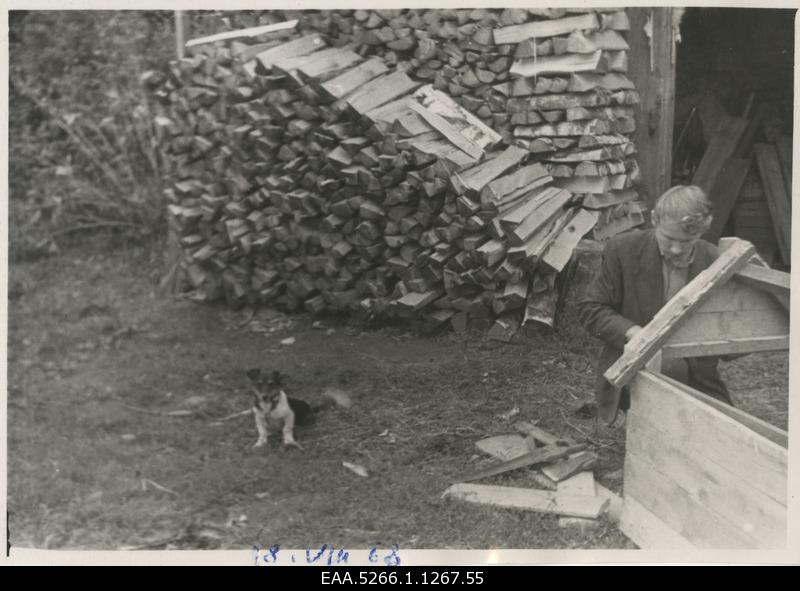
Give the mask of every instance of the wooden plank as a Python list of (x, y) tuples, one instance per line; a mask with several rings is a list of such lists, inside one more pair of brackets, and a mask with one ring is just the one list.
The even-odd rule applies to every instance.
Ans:
[(626, 36), (631, 51), (621, 53), (629, 58), (628, 75), (640, 93), (640, 103), (636, 110), (636, 128), (633, 134), (633, 139), (639, 151), (638, 160), (642, 173), (642, 194), (649, 208), (653, 207), (657, 198), (672, 185), (672, 153), (674, 118), (676, 48), (675, 38), (678, 20), (674, 18), (674, 9), (667, 7), (630, 7), (625, 10), (629, 19), (630, 29)]
[(469, 111), (457, 103), (447, 94), (435, 89), (430, 84), (419, 88), (414, 94), (414, 99), (418, 100), (425, 108), (447, 120), (453, 126), (465, 137), (478, 145), (485, 150), (502, 141), (502, 136), (489, 127)]
[(596, 464), (598, 457), (594, 452), (585, 451), (574, 455), (551, 465), (542, 467), (541, 470), (546, 476), (555, 482), (560, 482), (582, 471), (590, 469)]
[(381, 58), (372, 58), (330, 80), (320, 84), (324, 91), (331, 97), (337, 99), (341, 99), (361, 86), (374, 79), (390, 71)]
[(631, 410), (641, 416), (654, 418), (647, 420), (658, 421), (688, 448), (695, 450), (708, 460), (722, 466), (742, 479), (747, 480), (760, 491), (783, 505), (787, 504), (787, 433), (768, 424), (734, 407), (727, 405), (662, 375), (642, 370), (631, 384), (632, 391)]
[(789, 204), (791, 209), (792, 183), (792, 165), (793, 159), (792, 136), (782, 135), (775, 141), (775, 145), (783, 176), (786, 194), (790, 197)]
[(468, 170), (454, 174), (450, 178), (451, 186), (460, 194), (475, 192), (480, 192), (484, 186), (507, 171), (507, 170), (516, 165), (527, 156), (528, 152), (515, 146), (509, 146), (500, 154)]
[(299, 20), (289, 20), (289, 21), (261, 26), (242, 29), (201, 37), (188, 41), (185, 46), (188, 47), (193, 47), (204, 44), (242, 38), (248, 38), (277, 33), (287, 34), (296, 28)]
[(744, 339), (754, 337), (780, 337), (786, 335), (786, 326), (787, 320), (774, 310), (763, 309), (740, 312), (712, 312), (693, 315), (692, 320), (678, 329), (670, 338), (676, 343), (682, 343)]
[[(517, 435), (501, 435), (476, 442), (476, 445), (480, 450), (502, 461), (507, 461), (528, 453), (530, 449), (526, 439)], [(524, 475), (534, 481), (538, 486), (547, 490), (557, 490), (556, 484), (537, 470), (532, 469)], [(446, 311), (452, 315), (452, 310)]]
[(531, 59), (514, 60), (509, 72), (512, 76), (529, 77), (540, 76), (544, 74), (592, 72), (597, 70), (602, 56), (602, 51), (598, 50), (590, 54), (575, 54), (571, 53), (555, 56), (548, 56)]
[(499, 203), (506, 196), (521, 188), (528, 186), (535, 181), (545, 178), (549, 176), (545, 167), (539, 163), (535, 163), (530, 165), (522, 167), (509, 174), (493, 180), (486, 185), (481, 192), (481, 204)]
[(740, 279), (737, 273), (733, 278), (712, 295), (701, 305), (696, 309), (695, 314), (700, 314), (718, 312), (747, 312), (765, 310), (776, 310), (779, 318), (786, 320), (784, 333), (788, 334), (789, 329), (788, 320), (788, 315), (768, 293), (755, 287)]
[[(574, 475), (566, 479), (559, 481), (556, 490), (561, 494), (574, 494), (590, 496), (597, 496), (597, 492), (594, 479), (592, 472), (585, 471)], [(570, 517), (560, 517), (558, 523), (560, 527), (570, 527), (591, 528), (599, 526), (599, 522), (594, 519)]]
[(724, 116), (713, 136), (692, 178), (692, 184), (701, 187), (706, 194), (710, 194), (719, 178), (724, 165), (732, 156), (747, 125), (747, 119)]
[(473, 158), (477, 160), (481, 159), (484, 153), (482, 147), (464, 136), (444, 118), (430, 111), (418, 103), (409, 100), (409, 107), (419, 115), (430, 125), (445, 137), (447, 140)]
[(737, 200), (743, 184), (752, 163), (751, 159), (730, 158), (723, 163), (717, 179), (708, 195), (713, 205), (713, 218), (710, 228), (702, 238), (715, 244), (719, 239)]
[(495, 466), (466, 474), (454, 480), (454, 482), (468, 482), (504, 473), (525, 467), (541, 464), (549, 463), (585, 449), (586, 444), (577, 444), (565, 447), (549, 446), (532, 451), (526, 454), (501, 463)]
[(587, 194), (583, 201), (583, 206), (592, 209), (599, 209), (637, 200), (639, 196), (637, 191), (633, 189), (628, 190), (612, 191), (607, 193), (593, 194)]
[(507, 461), (525, 455), (531, 451), (525, 439), (522, 436), (510, 434), (512, 435), (500, 435), (477, 441), (475, 445), (480, 450), (502, 461)]
[[(717, 516), (734, 528), (745, 532), (757, 540), (762, 547), (776, 547), (785, 544), (786, 530), (786, 507), (754, 486), (750, 481), (731, 472), (726, 467), (706, 458), (701, 450), (695, 449), (675, 437), (669, 426), (661, 422), (659, 417), (648, 415), (640, 415), (634, 410), (628, 413), (627, 422), (626, 449), (649, 462), (685, 492), (699, 508)], [(638, 487), (648, 485), (631, 481), (635, 474), (629, 475), (626, 470), (625, 487), (635, 496)], [(684, 527), (691, 531), (692, 523), (687, 523)], [(694, 538), (683, 530), (685, 538)], [(658, 514), (667, 521), (666, 515)]]
[(737, 280), (741, 281), (772, 294), (783, 308), (788, 311), (790, 310), (790, 287), (791, 279), (789, 274), (771, 269), (764, 264), (762, 265), (748, 264), (738, 271), (736, 275)]
[(705, 505), (674, 482), (659, 467), (636, 453), (627, 453), (626, 458), (626, 495), (630, 490), (630, 495), (660, 518), (676, 532), (697, 547), (716, 549), (751, 549), (758, 548), (758, 541), (752, 536), (707, 509)]
[(641, 549), (661, 549), (668, 550), (695, 549), (694, 545), (646, 508), (633, 496), (626, 492), (619, 527), (622, 532)]
[(606, 146), (590, 150), (573, 152), (550, 156), (545, 157), (543, 161), (557, 163), (567, 163), (596, 162), (615, 159), (622, 159), (626, 157), (624, 146)]
[(288, 42), (267, 50), (257, 55), (256, 59), (269, 71), (277, 61), (303, 55), (307, 55), (313, 52), (324, 48), (326, 44), (321, 36), (317, 34), (311, 34)]
[(298, 71), (308, 78), (314, 78), (326, 72), (331, 72), (343, 69), (363, 59), (360, 55), (346, 48), (333, 47), (314, 52), (308, 55), (294, 56), (274, 61), (273, 66), (276, 70), (287, 73)]
[(474, 484), (470, 483), (458, 483), (449, 487), (445, 492), (443, 497), (474, 503), (508, 508), (512, 508), (559, 515), (590, 518), (598, 518), (607, 507), (609, 501), (598, 496), (563, 494), (524, 488)]
[(675, 343), (669, 342), (665, 344), (662, 353), (664, 358), (681, 358), (728, 355), (735, 354), (789, 350), (789, 335), (779, 336), (758, 337), (715, 341), (679, 342)]
[(407, 94), (414, 90), (418, 85), (401, 70), (369, 81), (344, 99), (348, 105), (359, 114), (363, 114), (399, 97)]
[(776, 235), (782, 260), (787, 267), (791, 265), (791, 210), (776, 150), (774, 146), (767, 144), (755, 144), (754, 149), (762, 183), (764, 187), (766, 198)]
[(597, 49), (613, 51), (628, 51), (630, 47), (623, 37), (614, 30), (607, 29), (591, 32), (585, 36), (586, 40)]
[(521, 223), (508, 234), (509, 243), (517, 245), (524, 244), (536, 231), (543, 227), (555, 216), (561, 211), (571, 198), (571, 193), (562, 190), (543, 201), (538, 207), (529, 213)]
[(545, 124), (533, 126), (516, 126), (514, 129), (514, 136), (527, 138), (550, 137), (581, 136), (592, 134), (605, 134), (611, 131), (611, 127), (607, 121), (599, 119), (584, 120), (566, 121), (554, 124)]
[[(778, 428), (737, 408), (720, 401), (664, 375), (659, 375), (666, 387), (670, 387), (714, 409), (726, 417), (734, 421), (754, 434), (770, 442), (770, 449), (766, 451), (771, 458), (774, 450), (778, 462), (784, 466), (786, 462), (786, 451), (788, 447), (788, 433), (784, 430)], [(760, 445), (760, 452), (765, 453), (764, 445)]]
[(527, 269), (534, 269), (546, 251), (559, 234), (570, 222), (576, 213), (576, 209), (556, 210), (549, 217), (545, 219), (541, 226), (521, 245), (509, 249), (508, 254), (509, 259), (515, 258), (524, 260)]
[(568, 225), (561, 231), (545, 252), (539, 262), (551, 271), (560, 272), (565, 267), (578, 243), (597, 223), (598, 213), (586, 210), (580, 210), (570, 221)]
[(567, 446), (573, 443), (571, 440), (560, 438), (548, 432), (534, 424), (526, 421), (516, 423), (515, 427), (518, 431), (532, 437), (538, 442), (546, 446), (559, 446), (557, 445)]
[(561, 190), (553, 187), (549, 187), (531, 193), (519, 201), (515, 207), (501, 213), (497, 217), (504, 233), (511, 233), (529, 215), (545, 202), (561, 192)]
[(611, 104), (611, 98), (609, 92), (589, 92), (585, 93), (552, 94), (537, 96), (526, 99), (509, 99), (508, 103), (511, 105), (515, 104), (513, 100), (521, 100), (525, 108), (533, 110), (540, 110), (545, 111), (583, 107), (588, 108), (607, 106)]
[(312, 79), (329, 74), (337, 72), (354, 65), (363, 60), (362, 56), (346, 48), (338, 48), (338, 51), (333, 51), (323, 56), (317, 55), (323, 52), (318, 52), (309, 56), (308, 60), (297, 66), (297, 70), (306, 77)]
[(623, 387), (647, 361), (675, 331), (683, 320), (688, 319), (693, 311), (717, 290), (742, 267), (746, 264), (749, 258), (755, 251), (752, 245), (741, 240), (722, 253), (712, 265), (700, 273), (670, 300), (655, 316), (652, 321), (627, 344), (624, 353), (604, 374), (606, 381), (617, 387)]
[(415, 311), (420, 310), (437, 299), (441, 294), (435, 290), (425, 292), (423, 293), (411, 292), (400, 298), (397, 302), (399, 306)]
[(579, 176), (559, 178), (554, 180), (554, 185), (564, 189), (573, 193), (586, 193), (595, 194), (626, 189), (629, 182), (627, 175), (621, 174), (620, 175), (600, 176)]
[(594, 12), (582, 15), (553, 20), (538, 21), (498, 28), (493, 30), (494, 41), (496, 45), (519, 43), (528, 39), (541, 39), (569, 33), (575, 30), (590, 30), (599, 28), (599, 23)]

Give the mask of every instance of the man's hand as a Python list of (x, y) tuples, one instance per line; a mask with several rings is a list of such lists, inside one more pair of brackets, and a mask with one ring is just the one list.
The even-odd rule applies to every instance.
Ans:
[(636, 334), (640, 332), (643, 328), (638, 325), (634, 325), (628, 329), (625, 333), (626, 342), (630, 342)]

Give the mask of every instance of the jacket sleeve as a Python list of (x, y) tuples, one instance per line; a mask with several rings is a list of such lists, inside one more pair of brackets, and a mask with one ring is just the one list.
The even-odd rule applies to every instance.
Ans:
[(583, 297), (579, 300), (578, 307), (579, 319), (584, 328), (593, 336), (600, 339), (616, 349), (622, 350), (626, 344), (625, 332), (637, 323), (622, 316), (619, 312), (622, 308), (623, 292), (623, 271), (617, 243), (609, 242), (604, 251), (600, 268), (589, 284)]

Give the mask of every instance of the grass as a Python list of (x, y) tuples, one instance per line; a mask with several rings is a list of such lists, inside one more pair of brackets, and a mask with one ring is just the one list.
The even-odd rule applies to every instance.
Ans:
[[(10, 270), (9, 335), (9, 501), (11, 544), (19, 547), (93, 549), (147, 546), (155, 548), (246, 548), (258, 546), (358, 548), (396, 544), (404, 548), (628, 548), (629, 541), (608, 521), (592, 532), (560, 529), (554, 516), (457, 504), (440, 498), (453, 477), (493, 462), (479, 455), (473, 443), (484, 437), (512, 431), (515, 420), (528, 420), (559, 436), (588, 439), (601, 458), (594, 472), (600, 481), (618, 490), (620, 483), (605, 477), (623, 466), (624, 440), (622, 432), (595, 431), (592, 421), (575, 417), (571, 408), (590, 395), (596, 346), (569, 320), (557, 335), (536, 337), (515, 345), (503, 345), (476, 335), (424, 335), (406, 326), (358, 327), (336, 317), (322, 319), (322, 328), (314, 328), (314, 318), (260, 309), (246, 325), (248, 314), (171, 299), (157, 292), (157, 254), (140, 247), (99, 248), (89, 245), (54, 258), (12, 265)], [(283, 450), (274, 439), (266, 450), (251, 450), (256, 436), (251, 416), (218, 421), (249, 406), (245, 370), (251, 367), (277, 368), (289, 375), (288, 390), (311, 401), (330, 385), (350, 392), (355, 407), (328, 411), (312, 426), (296, 432), (306, 451)], [(762, 386), (747, 357), (726, 368), (741, 380), (733, 395), (762, 405), (745, 393)], [(779, 399), (780, 376), (788, 376), (788, 360), (778, 355), (758, 367), (772, 376), (770, 395)], [(485, 480), (489, 483), (535, 486), (522, 471)], [(364, 465), (371, 476), (362, 479), (342, 466), (343, 461)], [(500, 416), (516, 406), (521, 412), (509, 422)], [(189, 417), (162, 414), (173, 410), (191, 410)], [(780, 406), (769, 404), (767, 412), (780, 416)], [(279, 343), (288, 336), (296, 337), (293, 346)]]

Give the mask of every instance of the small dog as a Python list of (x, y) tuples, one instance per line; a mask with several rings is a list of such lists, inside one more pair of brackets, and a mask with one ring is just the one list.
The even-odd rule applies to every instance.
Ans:
[(327, 398), (314, 406), (303, 400), (288, 396), (283, 388), (284, 375), (275, 370), (268, 376), (259, 369), (251, 369), (246, 372), (251, 384), (255, 398), (253, 412), (259, 437), (253, 447), (257, 448), (266, 445), (270, 428), (279, 428), (282, 432), (284, 445), (303, 449), (294, 436), (294, 427), (309, 425), (314, 422), (317, 412), (333, 404), (346, 408), (350, 406), (350, 400), (345, 393), (334, 389), (326, 389), (322, 394)]

